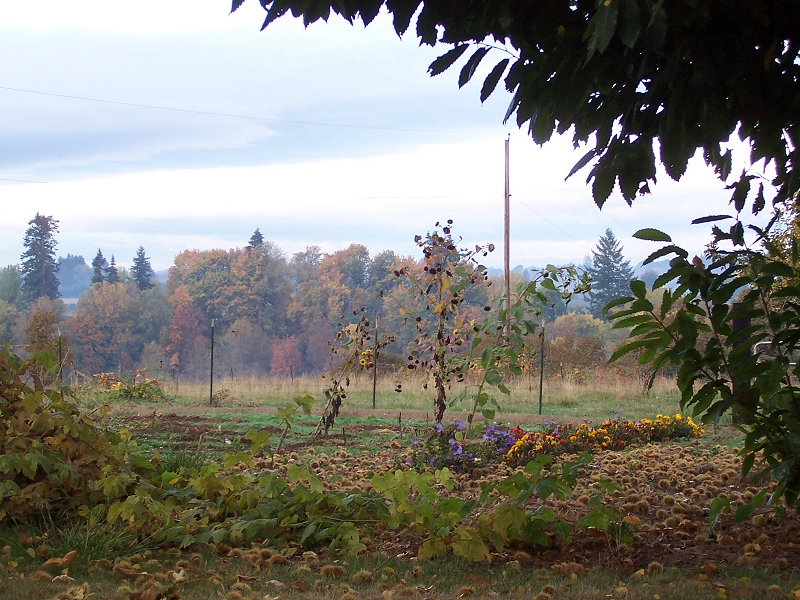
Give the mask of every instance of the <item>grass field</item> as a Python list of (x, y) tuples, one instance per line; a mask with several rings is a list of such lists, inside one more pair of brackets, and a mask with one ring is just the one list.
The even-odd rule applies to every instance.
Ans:
[[(567, 379), (546, 379), (543, 386), (542, 415), (601, 419), (610, 417), (617, 413), (632, 419), (648, 418), (660, 413), (674, 413), (679, 410), (679, 395), (673, 380), (658, 377), (649, 393), (644, 390), (641, 381), (614, 377), (598, 377), (583, 383)], [(313, 378), (301, 377), (292, 381), (284, 379), (223, 379), (214, 383), (214, 391), (227, 390), (227, 398), (221, 403), (222, 407), (275, 407), (284, 405), (297, 395), (311, 395), (321, 402), (328, 381), (320, 377)], [(433, 393), (423, 388), (423, 382), (420, 378), (401, 376), (397, 378), (380, 378), (377, 383), (375, 398), (375, 408), (382, 411), (433, 411)], [(539, 407), (539, 383), (537, 378), (519, 377), (509, 381), (510, 397), (498, 393), (496, 398), (502, 413), (537, 414)], [(176, 407), (200, 407), (209, 405), (209, 383), (167, 380), (163, 383), (165, 391)], [(370, 409), (373, 405), (373, 389), (371, 376), (352, 377), (343, 409)], [(463, 412), (470, 408), (467, 400), (452, 405), (452, 411)], [(464, 387), (453, 386), (450, 396), (457, 397)], [(395, 391), (397, 383), (401, 383), (401, 392)]]
[[(412, 597), (428, 600), (499, 597), (516, 600), (656, 600), (800, 597), (799, 552), (792, 541), (800, 527), (798, 514), (761, 507), (756, 518), (737, 525), (730, 514), (722, 516), (713, 535), (709, 535), (708, 505), (718, 491), (740, 500), (756, 488), (736, 475), (741, 434), (723, 425), (694, 440), (599, 453), (572, 495), (549, 506), (574, 522), (585, 508), (583, 501), (601, 475), (622, 484), (622, 490), (607, 498), (635, 528), (634, 540), (627, 545), (590, 529), (576, 533), (573, 542), (539, 549), (512, 549), (493, 554), (491, 563), (469, 563), (453, 555), (433, 561), (416, 559), (421, 538), (412, 528), (393, 532), (364, 526), (365, 553), (349, 557), (317, 547), (312, 555), (299, 548), (252, 547), (240, 550), (195, 544), (184, 550), (137, 544), (124, 551), (125, 527), (76, 522), (67, 527), (44, 523), (6, 524), (0, 528), (0, 598), (157, 600), (161, 599), (290, 600), (335, 598), (389, 600)], [(192, 469), (249, 446), (243, 435), (251, 428), (269, 431), (273, 450), (283, 427), (274, 410), (301, 394), (322, 397), (325, 380), (300, 378), (293, 381), (240, 380), (215, 382), (215, 388), (231, 391), (222, 406), (209, 408), (207, 384), (170, 383), (166, 388), (168, 401), (118, 401), (105, 425), (129, 430), (145, 453), (159, 452), (165, 470)], [(322, 406), (317, 405), (314, 416), (297, 416), (279, 456), (262, 459), (268, 471), (280, 472), (297, 463), (312, 465), (329, 490), (365, 490), (370, 474), (406, 468), (410, 442), (430, 425), (431, 401), (418, 380), (403, 380), (401, 393), (394, 392), (396, 380), (379, 380), (373, 412), (371, 379), (354, 378), (336, 425), (325, 437), (311, 437)], [(660, 378), (648, 394), (637, 381), (596, 380), (586, 383), (552, 380), (545, 383), (542, 414), (564, 422), (588, 418), (598, 421), (618, 413), (632, 419), (651, 418), (660, 413), (673, 414), (680, 409), (674, 383)], [(500, 401), (505, 423), (537, 421), (538, 381), (519, 379), (511, 383), (511, 397)], [(471, 498), (484, 485), (512, 473), (503, 465), (474, 474), (458, 474), (455, 496)], [(49, 556), (66, 556), (70, 549), (79, 549), (74, 563), (43, 565), (35, 544), (47, 545)], [(455, 406), (444, 418), (450, 422), (464, 406)], [(89, 395), (82, 400), (92, 402), (103, 398)]]

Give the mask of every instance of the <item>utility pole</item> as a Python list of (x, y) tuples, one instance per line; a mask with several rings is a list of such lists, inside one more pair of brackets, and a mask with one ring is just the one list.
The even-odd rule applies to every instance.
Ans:
[(504, 276), (505, 280), (506, 312), (505, 327), (506, 335), (510, 334), (510, 307), (511, 303), (510, 284), (510, 183), (509, 166), (510, 144), (510, 133), (508, 137), (505, 141), (505, 181), (504, 204)]

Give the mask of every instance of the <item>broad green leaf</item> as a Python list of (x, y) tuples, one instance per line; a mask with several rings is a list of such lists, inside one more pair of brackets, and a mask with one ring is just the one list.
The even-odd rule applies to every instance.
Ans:
[(495, 89), (499, 80), (502, 76), (509, 62), (509, 59), (503, 59), (494, 67), (484, 81), (480, 94), (481, 103), (485, 102)]
[(481, 61), (489, 51), (489, 49), (485, 47), (479, 47), (467, 61), (459, 75), (458, 82), (459, 88), (463, 87), (466, 83), (470, 81), (474, 73)]
[(423, 543), (420, 547), (417, 556), (421, 559), (432, 559), (444, 557), (446, 554), (446, 547), (444, 541), (440, 538), (430, 538)]
[(634, 233), (632, 237), (646, 241), (667, 242), (671, 242), (672, 240), (670, 236), (660, 230), (652, 228), (643, 228)]
[(623, 44), (629, 48), (633, 48), (639, 36), (641, 30), (640, 13), (637, 0), (622, 0), (620, 7), (620, 23), (618, 29), (618, 34)]
[(430, 65), (428, 69), (431, 76), (435, 76), (447, 70), (466, 51), (469, 45), (467, 44), (462, 44), (456, 46), (448, 52), (434, 60)]
[(701, 224), (711, 222), (715, 222), (719, 221), (734, 218), (729, 215), (710, 215), (692, 220), (692, 224)]

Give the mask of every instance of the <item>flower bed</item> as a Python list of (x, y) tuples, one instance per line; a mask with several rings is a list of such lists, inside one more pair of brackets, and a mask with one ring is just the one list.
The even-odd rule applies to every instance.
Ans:
[(455, 472), (472, 470), (476, 468), (506, 462), (514, 466), (523, 465), (539, 454), (556, 455), (570, 453), (577, 454), (605, 449), (614, 450), (651, 443), (700, 437), (704, 430), (689, 417), (678, 414), (672, 416), (658, 415), (652, 420), (631, 421), (617, 416), (595, 427), (587, 419), (578, 424), (560, 424), (546, 421), (543, 427), (537, 430), (527, 431), (518, 426), (512, 428), (493, 424), (475, 430), (472, 435), (468, 437), (466, 424), (458, 419), (451, 425), (437, 424), (426, 439), (412, 439), (412, 455), (408, 461), (409, 465), (418, 470), (449, 468)]
[(546, 422), (544, 430), (524, 433), (507, 452), (506, 459), (511, 465), (525, 464), (535, 456), (542, 453), (554, 455), (569, 453), (591, 452), (604, 449), (619, 450), (632, 446), (642, 445), (653, 442), (662, 442), (700, 437), (704, 430), (690, 418), (677, 413), (673, 417), (658, 414), (654, 420), (631, 421), (615, 415), (613, 419), (606, 420), (598, 427), (594, 427), (586, 420), (577, 425), (570, 423), (563, 425)]

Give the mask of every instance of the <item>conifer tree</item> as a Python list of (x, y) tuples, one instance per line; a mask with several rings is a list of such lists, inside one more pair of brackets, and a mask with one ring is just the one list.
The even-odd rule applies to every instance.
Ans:
[(254, 249), (262, 246), (264, 242), (264, 238), (258, 227), (254, 232), (249, 241), (249, 248)]
[(105, 279), (104, 271), (108, 268), (108, 264), (100, 248), (97, 253), (91, 264), (93, 269), (93, 274), (91, 282), (92, 284), (97, 283), (102, 283)]
[(120, 283), (120, 279), (118, 269), (117, 269), (114, 255), (113, 253), (108, 267), (106, 270), (106, 281), (111, 284)]
[(628, 260), (624, 258), (622, 252), (623, 248), (615, 237), (611, 229), (606, 229), (605, 233), (600, 239), (596, 247), (596, 251), (592, 251), (592, 261), (587, 270), (591, 277), (591, 290), (588, 301), (590, 312), (595, 318), (602, 318), (602, 309), (610, 300), (629, 295), (630, 291), (629, 285), (635, 274)]
[(133, 265), (131, 269), (131, 276), (140, 292), (154, 287), (152, 280), (155, 276), (153, 269), (149, 260), (145, 255), (144, 247), (140, 245), (133, 260)]
[(29, 223), (29, 228), (26, 230), (23, 243), (26, 250), (21, 256), (21, 273), (23, 280), (23, 290), (26, 300), (31, 302), (43, 297), (54, 298), (59, 297), (58, 263), (56, 257), (55, 251), (57, 244), (54, 236), (58, 231), (58, 221), (51, 216), (45, 216), (38, 213)]

